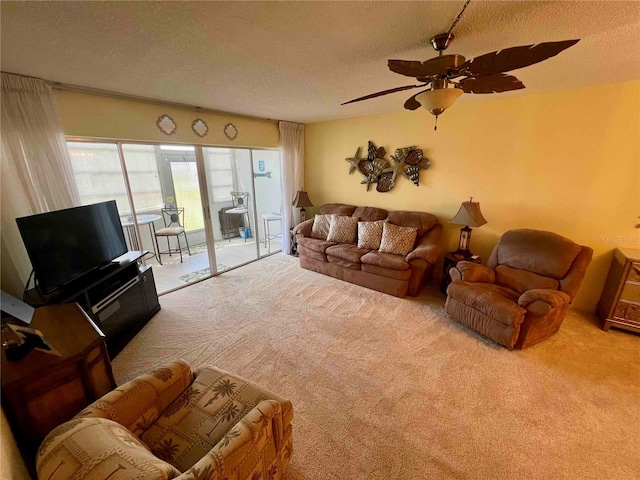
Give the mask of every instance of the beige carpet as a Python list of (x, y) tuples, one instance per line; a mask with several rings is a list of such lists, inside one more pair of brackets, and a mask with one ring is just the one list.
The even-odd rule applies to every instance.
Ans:
[(570, 312), (557, 336), (525, 351), (509, 351), (480, 337), (443, 314), (444, 297), (432, 285), (418, 298), (399, 299), (301, 269), (295, 258), (277, 255), (161, 297), (162, 309), (112, 363), (118, 384), (180, 356), (196, 367), (208, 363), (247, 377), (294, 401), (294, 453), (287, 479), (635, 479), (640, 478), (640, 335), (613, 330), (607, 333), (597, 327), (595, 317)]

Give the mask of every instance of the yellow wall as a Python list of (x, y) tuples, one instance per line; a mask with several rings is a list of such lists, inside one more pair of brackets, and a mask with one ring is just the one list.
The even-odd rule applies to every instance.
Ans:
[[(56, 99), (66, 135), (73, 136), (174, 143), (203, 144), (255, 147), (278, 147), (279, 139), (278, 126), (275, 122), (224, 115), (153, 103), (66, 91), (56, 91)], [(161, 132), (156, 125), (157, 118), (164, 114), (169, 115), (178, 126), (174, 134), (168, 135)], [(209, 128), (208, 134), (201, 138), (194, 133), (191, 128), (192, 122), (198, 118), (204, 120)], [(238, 130), (238, 136), (233, 140), (229, 140), (223, 133), (224, 126), (232, 122)]]
[[(594, 258), (573, 308), (594, 312), (616, 245), (639, 248), (640, 231), (634, 228), (640, 213), (640, 81), (623, 83), (507, 98), (496, 95), (483, 101), (459, 102), (440, 117), (438, 131), (433, 131), (434, 117), (422, 110), (316, 123), (306, 126), (305, 147), (305, 185), (314, 204), (338, 202), (392, 209), (425, 211), (437, 215), (445, 227), (445, 251), (456, 250), (460, 226), (448, 225), (462, 202), (473, 195), (489, 223), (473, 231), (471, 248), (486, 260), (500, 235), (512, 228), (532, 228), (552, 231), (594, 248)], [(396, 148), (415, 145), (433, 162), (431, 168), (420, 172), (420, 187), (400, 177), (390, 193), (366, 192), (358, 172), (348, 176), (348, 164), (344, 159), (353, 155), (360, 145), (365, 156), (368, 139), (392, 153)]]

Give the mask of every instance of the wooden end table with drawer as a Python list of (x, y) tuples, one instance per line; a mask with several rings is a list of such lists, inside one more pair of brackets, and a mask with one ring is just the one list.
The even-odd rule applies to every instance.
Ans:
[(614, 256), (604, 288), (599, 302), (597, 311), (603, 322), (602, 329), (608, 331), (611, 326), (615, 327), (640, 332), (640, 249), (619, 248), (614, 251)]
[(69, 420), (88, 405), (116, 387), (105, 343), (105, 336), (77, 303), (46, 305), (36, 309), (32, 322), (29, 327), (40, 331), (44, 337), (61, 356), (34, 350), (20, 361), (7, 362), (4, 346), (2, 350), (2, 404), (28, 468), (33, 470), (35, 455), (43, 439), (55, 427)]

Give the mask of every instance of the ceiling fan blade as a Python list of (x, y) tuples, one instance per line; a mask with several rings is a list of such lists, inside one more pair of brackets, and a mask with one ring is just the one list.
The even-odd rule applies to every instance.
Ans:
[(360, 101), (377, 97), (397, 92), (425, 86), (426, 85), (406, 85), (408, 86), (399, 87), (379, 92), (360, 97), (343, 103), (340, 105), (344, 105)]
[(462, 65), (461, 70), (468, 75), (488, 75), (505, 72), (525, 67), (545, 60), (554, 56), (577, 43), (579, 39), (554, 42), (548, 42), (532, 45), (513, 47), (485, 54), (468, 61)]
[(524, 84), (514, 76), (500, 73), (498, 74), (484, 75), (462, 79), (459, 83), (465, 93), (482, 94), (497, 93), (525, 88)]
[(388, 59), (388, 66), (391, 71), (407, 76), (418, 78), (425, 77), (442, 76), (447, 74), (451, 70), (456, 69), (466, 62), (464, 56), (452, 54), (432, 58), (423, 62), (417, 61), (396, 60)]
[(404, 108), (412, 111), (417, 109), (421, 107), (421, 104), (416, 100), (416, 96), (424, 92), (419, 92), (419, 93), (409, 98), (404, 104)]

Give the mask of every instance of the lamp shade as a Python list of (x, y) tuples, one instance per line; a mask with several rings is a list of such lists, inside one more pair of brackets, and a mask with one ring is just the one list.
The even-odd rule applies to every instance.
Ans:
[(463, 92), (460, 88), (440, 88), (438, 89), (430, 90), (417, 95), (415, 98), (422, 106), (432, 114), (438, 116), (453, 104)]
[(301, 208), (312, 207), (313, 205), (311, 201), (308, 196), (307, 192), (303, 190), (299, 190), (296, 194), (294, 199), (292, 205), (297, 208)]
[(451, 219), (449, 223), (460, 225), (475, 227), (481, 226), (487, 223), (487, 221), (483, 216), (478, 202), (474, 202), (472, 200), (463, 202), (457, 214)]

